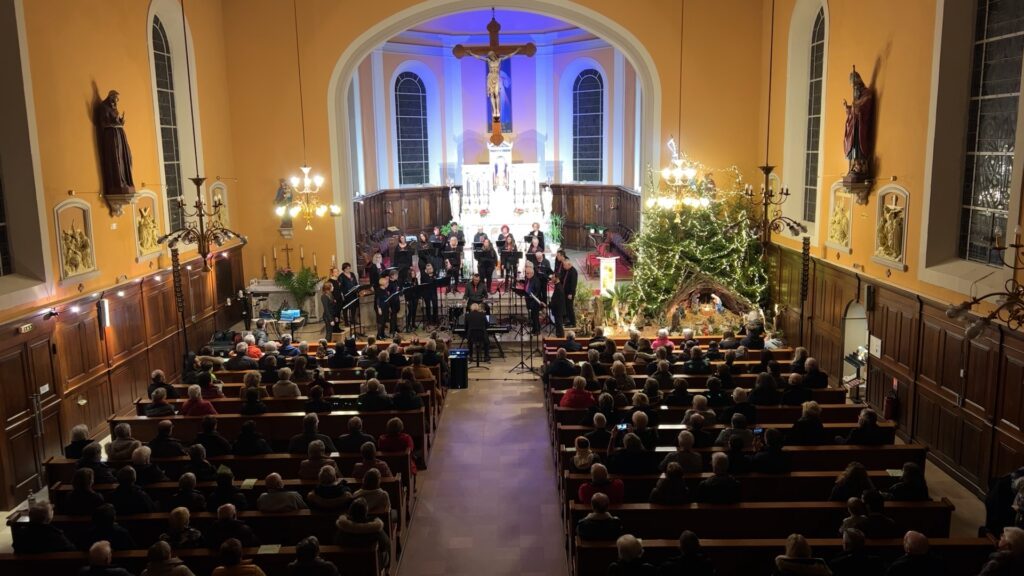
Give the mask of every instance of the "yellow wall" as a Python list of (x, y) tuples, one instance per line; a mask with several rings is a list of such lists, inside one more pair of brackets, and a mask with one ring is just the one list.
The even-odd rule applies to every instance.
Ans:
[[(126, 134), (132, 150), (135, 188), (154, 190), (161, 196), (160, 219), (162, 229), (165, 217), (161, 186), (148, 41), (148, 2), (136, 0), (105, 0), (101, 9), (97, 3), (74, 0), (23, 1), (24, 22), (35, 107), (35, 124), (48, 230), (46, 236), (56, 274), (50, 299), (0, 311), (0, 318), (9, 318), (49, 302), (79, 295), (77, 279), (60, 286), (53, 214), (55, 206), (73, 195), (91, 205), (95, 256), (100, 273), (81, 282), (86, 293), (114, 285), (118, 276), (139, 277), (158, 265), (157, 260), (135, 263), (135, 239), (130, 208), (120, 217), (112, 218), (99, 194), (102, 186), (91, 106), (113, 89), (120, 91), (120, 109), (126, 113)], [(196, 54), (196, 74), (206, 174), (211, 181), (217, 174), (226, 179), (235, 174), (223, 33), (226, 27), (220, 2), (190, 2), (186, 8)], [(229, 198), (240, 204), (244, 190), (228, 180)], [(17, 201), (17, 197), (8, 191), (7, 202)]]

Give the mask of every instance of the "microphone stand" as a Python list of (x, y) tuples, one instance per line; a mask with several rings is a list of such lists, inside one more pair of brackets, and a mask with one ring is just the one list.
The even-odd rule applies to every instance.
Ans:
[[(526, 365), (526, 359), (524, 344), (524, 333), (527, 331), (523, 329), (524, 325), (521, 323), (518, 336), (520, 347), (520, 362), (513, 367), (507, 372), (520, 374), (527, 373), (533, 373), (539, 375), (537, 371), (533, 366), (533, 355), (532, 351), (534, 334), (530, 333), (530, 340), (531, 352), (529, 356), (530, 364)], [(513, 286), (512, 293), (514, 300), (518, 305), (518, 297), (526, 297), (526, 291)]]

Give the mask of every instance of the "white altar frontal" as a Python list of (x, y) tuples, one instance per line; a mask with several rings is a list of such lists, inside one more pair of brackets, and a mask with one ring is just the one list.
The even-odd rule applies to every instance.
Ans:
[(541, 178), (539, 163), (512, 163), (512, 153), (513, 143), (507, 139), (501, 145), (488, 144), (489, 164), (462, 164), (462, 191), (453, 190), (450, 198), (453, 217), (459, 223), (468, 238), (476, 234), (480, 226), (491, 239), (496, 239), (503, 225), (507, 225), (522, 250), (523, 237), (531, 231), (533, 222), (539, 223), (545, 234), (549, 228), (552, 197), (551, 190)]

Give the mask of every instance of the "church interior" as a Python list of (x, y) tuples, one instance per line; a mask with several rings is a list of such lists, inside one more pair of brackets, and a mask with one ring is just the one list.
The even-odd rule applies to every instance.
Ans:
[(1024, 51), (1024, 0), (387, 0), (0, 0), (0, 512), (0, 572), (99, 575), (347, 574), (359, 576), (753, 574), (1024, 575), (1024, 167), (1017, 168)]

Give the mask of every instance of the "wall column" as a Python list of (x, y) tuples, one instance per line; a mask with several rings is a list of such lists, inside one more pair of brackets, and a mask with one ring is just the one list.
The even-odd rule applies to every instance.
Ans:
[(385, 88), (383, 76), (383, 51), (379, 48), (371, 51), (371, 69), (374, 119), (374, 136), (376, 152), (377, 184), (378, 190), (392, 187), (389, 175), (390, 160), (388, 155), (387, 136), (387, 126), (385, 108), (385, 99), (388, 92)]

